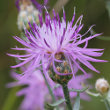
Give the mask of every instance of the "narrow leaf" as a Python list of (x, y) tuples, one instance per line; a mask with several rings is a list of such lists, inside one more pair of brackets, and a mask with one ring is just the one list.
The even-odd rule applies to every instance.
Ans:
[(80, 94), (81, 93), (77, 92), (77, 96), (74, 104), (73, 110), (79, 110), (80, 108)]
[(77, 92), (81, 93), (87, 90), (89, 87), (85, 87), (87, 88), (79, 89), (73, 89), (73, 88), (68, 91), (72, 92)]
[(52, 104), (48, 104), (49, 106), (54, 107), (55, 107), (63, 103), (64, 101), (65, 103), (65, 99), (61, 99)]
[(50, 106), (47, 102), (45, 105), (45, 110), (54, 110), (54, 107)]
[(99, 93), (95, 93), (91, 92), (88, 90), (86, 90), (86, 93), (90, 95), (95, 97), (99, 97), (101, 95)]

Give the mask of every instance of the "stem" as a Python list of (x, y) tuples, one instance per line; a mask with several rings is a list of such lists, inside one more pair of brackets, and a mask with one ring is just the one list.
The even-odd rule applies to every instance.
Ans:
[(105, 105), (107, 109), (108, 110), (110, 110), (110, 106), (107, 100), (105, 98), (104, 100)]
[(73, 110), (80, 110), (80, 92), (77, 92), (77, 97), (76, 97), (74, 105)]
[[(43, 76), (46, 84), (48, 88), (50, 94), (52, 98), (52, 101), (55, 102), (56, 102), (56, 100), (52, 90), (44, 74), (42, 73)], [(57, 106), (56, 109), (57, 110), (59, 110)]]
[(66, 99), (66, 103), (68, 110), (72, 110), (71, 101), (70, 100), (69, 91), (67, 85), (68, 84), (62, 84), (63, 91), (65, 99)]
[(51, 97), (52, 97), (52, 101), (55, 102), (56, 101), (52, 90), (44, 74), (42, 73), (43, 76), (46, 84), (50, 93)]

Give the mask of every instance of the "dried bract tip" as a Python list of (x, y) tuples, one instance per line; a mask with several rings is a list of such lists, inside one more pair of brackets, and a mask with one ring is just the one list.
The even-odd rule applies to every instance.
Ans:
[(59, 67), (56, 68), (58, 72), (61, 72), (61, 67), (57, 66)]
[(63, 56), (63, 53), (56, 53), (55, 56), (56, 59), (61, 60)]
[(64, 61), (63, 64), (65, 66), (67, 66), (68, 62), (67, 64), (67, 61)]
[(107, 82), (108, 81), (103, 78), (100, 79), (99, 78), (96, 82), (95, 87), (97, 91), (103, 94), (108, 92), (109, 88), (109, 83)]

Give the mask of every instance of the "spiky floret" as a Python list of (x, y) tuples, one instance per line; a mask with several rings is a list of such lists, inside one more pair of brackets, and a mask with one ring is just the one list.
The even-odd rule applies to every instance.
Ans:
[[(81, 67), (81, 63), (88, 67), (90, 69), (94, 71), (99, 73), (99, 71), (94, 68), (90, 62), (107, 62), (104, 60), (95, 59), (94, 57), (100, 57), (103, 53), (103, 49), (89, 48), (87, 48), (88, 44), (88, 41), (102, 34), (89, 35), (91, 36), (85, 38), (84, 36), (90, 31), (93, 26), (92, 25), (84, 35), (80, 34), (81, 29), (83, 28), (83, 24), (81, 23), (83, 16), (81, 15), (75, 23), (74, 24), (75, 17), (75, 11), (71, 21), (66, 23), (66, 19), (64, 10), (63, 12), (63, 16), (61, 20), (60, 19), (59, 15), (57, 14), (53, 11), (54, 16), (52, 20), (49, 15), (46, 11), (45, 18), (45, 22), (42, 21), (42, 17), (41, 16), (39, 17), (40, 25), (40, 26), (34, 23), (32, 25), (29, 23), (31, 29), (31, 33), (27, 30), (25, 30), (25, 34), (27, 38), (27, 40), (23, 40), (20, 38), (16, 36), (13, 38), (15, 39), (23, 45), (26, 47), (22, 48), (18, 48), (18, 47), (12, 49), (17, 50), (21, 50), (25, 51), (26, 54), (22, 55), (7, 54), (10, 56), (15, 57), (22, 61), (22, 62), (14, 66), (11, 67), (14, 68), (20, 67), (28, 63), (29, 63), (28, 69), (24, 72), (35, 70), (33, 69), (38, 68), (42, 66), (43, 71), (46, 72), (46, 70), (50, 68), (50, 66), (51, 66), (56, 74), (61, 75), (74, 74), (74, 65), (79, 69), (85, 74), (86, 74), (86, 71)], [(69, 66), (70, 66), (71, 71), (66, 74), (63, 73), (58, 71), (56, 68), (56, 63), (60, 63), (64, 61), (67, 61)], [(85, 44), (82, 48), (80, 45), (80, 44)]]

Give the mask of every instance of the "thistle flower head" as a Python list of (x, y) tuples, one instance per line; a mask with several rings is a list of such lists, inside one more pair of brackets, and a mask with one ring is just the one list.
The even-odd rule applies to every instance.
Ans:
[[(29, 24), (31, 29), (31, 33), (27, 30), (26, 29), (25, 34), (27, 38), (27, 40), (23, 40), (20, 38), (16, 36), (14, 38), (23, 45), (26, 47), (22, 48), (18, 48), (18, 47), (12, 49), (17, 50), (24, 50), (26, 54), (24, 55), (19, 55), (9, 54), (10, 56), (15, 57), (22, 61), (23, 62), (11, 67), (14, 68), (20, 67), (30, 62), (29, 65), (29, 66), (27, 71), (31, 71), (36, 68), (42, 67), (42, 69), (44, 72), (44, 73), (51, 68), (53, 68), (53, 70), (56, 74), (60, 75), (66, 75), (73, 74), (75, 73), (74, 69), (74, 65), (79, 69), (85, 74), (86, 74), (86, 71), (81, 67), (81, 63), (90, 69), (94, 71), (99, 73), (99, 71), (94, 68), (90, 62), (107, 62), (104, 60), (95, 59), (94, 57), (98, 57), (102, 55), (103, 53), (103, 49), (89, 48), (87, 48), (88, 44), (88, 41), (102, 34), (89, 35), (91, 36), (85, 38), (84, 36), (90, 31), (93, 26), (90, 27), (88, 31), (84, 34), (82, 35), (80, 32), (83, 27), (83, 24), (81, 23), (82, 19), (83, 16), (81, 15), (75, 23), (74, 23), (75, 15), (75, 11), (71, 21), (66, 22), (65, 12), (63, 10), (63, 16), (61, 20), (60, 19), (58, 13), (56, 16), (56, 14), (53, 10), (54, 16), (54, 17), (55, 18), (51, 19), (49, 14), (47, 13), (46, 12), (45, 18), (45, 22), (42, 21), (42, 17), (41, 16), (39, 20), (40, 22), (40, 26), (39, 26), (35, 23), (34, 22), (32, 26), (29, 22)], [(69, 67), (68, 71), (66, 71), (66, 74), (64, 74), (64, 71), (59, 71), (56, 67), (62, 65), (64, 61), (66, 61), (68, 66), (65, 67)], [(80, 44), (85, 44), (82, 48), (80, 45)]]
[(46, 86), (45, 82), (41, 73), (38, 69), (37, 71), (34, 71), (32, 75), (27, 78), (26, 78), (22, 80), (21, 79), (22, 75), (18, 74), (14, 72), (13, 71), (12, 76), (15, 80), (16, 78), (16, 82), (9, 83), (8, 86), (9, 87), (19, 86), (28, 85), (24, 88), (22, 88), (18, 93), (17, 91), (17, 96), (21, 96), (24, 95), (24, 98), (21, 104), (20, 109), (21, 110), (44, 110), (44, 106), (46, 97), (47, 94), (48, 96), (48, 90)]
[(39, 16), (42, 14), (38, 11), (40, 10), (37, 10), (31, 2), (30, 0), (22, 0), (23, 3), (21, 3), (20, 8), (19, 15), (18, 13), (18, 18), (17, 22), (19, 30), (23, 31), (24, 29), (25, 28), (29, 30), (30, 28), (28, 22), (33, 23), (33, 19), (36, 23), (37, 24), (39, 24)]

